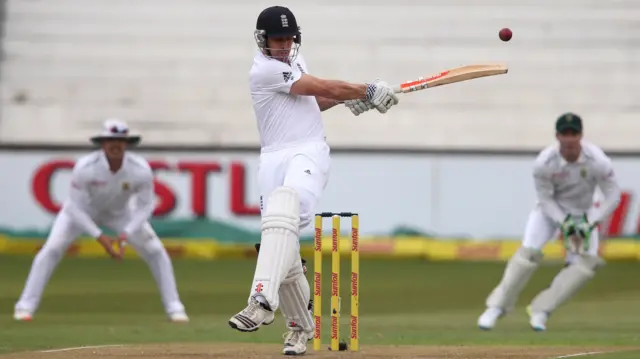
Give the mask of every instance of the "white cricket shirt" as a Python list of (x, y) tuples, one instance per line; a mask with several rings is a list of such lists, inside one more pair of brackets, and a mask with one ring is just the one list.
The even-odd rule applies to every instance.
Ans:
[(78, 159), (73, 169), (69, 196), (65, 202), (62, 209), (89, 235), (97, 238), (102, 232), (96, 223), (106, 219), (126, 215), (131, 218), (123, 231), (128, 236), (140, 229), (152, 214), (154, 207), (153, 173), (147, 161), (143, 158), (130, 152), (125, 153), (122, 166), (116, 173), (111, 172), (104, 152), (100, 150), (91, 153)]
[(320, 109), (314, 96), (297, 96), (289, 93), (292, 85), (299, 80), (303, 73), (308, 73), (307, 67), (302, 54), (299, 53), (292, 65), (266, 57), (262, 52), (257, 51), (250, 73), (250, 88), (261, 144), (263, 151), (273, 150), (305, 142), (324, 141), (325, 137)]
[[(552, 145), (541, 151), (535, 161), (533, 173), (538, 200), (537, 205), (551, 218), (558, 223), (563, 222), (568, 213), (574, 216), (581, 216), (586, 213), (589, 221), (593, 223), (598, 222), (611, 214), (619, 202), (621, 193), (614, 172), (611, 160), (601, 148), (589, 142), (582, 140), (582, 151), (577, 161), (569, 164), (559, 153), (559, 144)], [(592, 207), (595, 191), (599, 186), (604, 198), (597, 208)]]

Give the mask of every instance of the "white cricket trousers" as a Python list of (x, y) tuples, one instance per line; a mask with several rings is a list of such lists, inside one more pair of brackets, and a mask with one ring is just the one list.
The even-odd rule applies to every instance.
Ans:
[[(298, 193), (300, 204), (300, 231), (308, 226), (313, 219), (316, 207), (328, 182), (330, 167), (330, 147), (323, 141), (316, 141), (270, 151), (263, 150), (260, 156), (258, 175), (258, 182), (261, 199), (261, 210), (264, 215), (267, 205), (267, 200), (274, 190), (282, 186), (292, 187)], [(259, 257), (249, 298), (257, 293), (256, 278), (269, 278), (273, 261), (277, 262), (284, 259), (273, 258), (269, 260), (260, 261)], [(303, 276), (300, 255), (299, 241), (295, 251), (297, 255), (283, 283), (294, 281), (296, 277)], [(279, 296), (275, 295), (272, 299), (268, 298), (275, 310), (279, 303)], [(279, 283), (283, 278), (270, 278), (272, 283)], [(308, 283), (304, 277), (303, 286), (308, 287)], [(305, 309), (308, 303), (299, 302)]]
[[(55, 220), (50, 233), (44, 245), (35, 257), (23, 291), (15, 306), (15, 310), (24, 310), (33, 314), (38, 308), (44, 289), (55, 269), (71, 244), (84, 232), (72, 221), (71, 217), (62, 210), (58, 215)], [(142, 229), (132, 235), (127, 241), (147, 264), (150, 269), (159, 289), (164, 307), (168, 314), (184, 311), (184, 307), (179, 297), (171, 261), (166, 250), (149, 223), (143, 225)], [(117, 233), (121, 233), (128, 222), (128, 214), (118, 218), (112, 218), (96, 223), (112, 230)]]
[[(525, 229), (522, 245), (524, 247), (540, 250), (551, 240), (557, 240), (560, 233), (557, 227), (551, 219), (539, 208), (534, 208), (530, 214)], [(596, 227), (591, 234), (590, 243), (588, 254), (595, 256), (598, 256), (599, 236), (599, 231)], [(579, 216), (576, 216), (575, 221), (580, 220)], [(568, 260), (571, 260), (570, 255)]]
[(328, 182), (330, 167), (330, 148), (325, 142), (312, 142), (292, 147), (285, 148), (278, 150), (261, 153), (258, 172), (258, 183), (260, 194), (261, 210), (263, 214), (266, 207), (265, 202), (275, 189), (282, 186), (292, 187), (297, 191), (300, 199), (300, 230), (306, 228), (313, 218), (315, 208)]

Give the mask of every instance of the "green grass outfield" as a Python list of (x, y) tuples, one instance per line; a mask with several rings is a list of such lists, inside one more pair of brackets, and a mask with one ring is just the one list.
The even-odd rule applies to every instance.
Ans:
[[(547, 333), (535, 333), (529, 329), (524, 307), (535, 294), (549, 284), (562, 264), (547, 264), (540, 268), (521, 297), (520, 306), (516, 312), (502, 320), (493, 332), (481, 332), (476, 327), (477, 316), (483, 311), (485, 297), (500, 278), (505, 263), (431, 263), (414, 260), (401, 261), (361, 260), (361, 293), (360, 318), (361, 346), (375, 345), (541, 345), (640, 346), (640, 263), (608, 263), (598, 274), (571, 302), (559, 309), (549, 321)], [(175, 260), (174, 264), (181, 296), (192, 320), (187, 326), (167, 323), (152, 277), (144, 263), (138, 260), (129, 260), (119, 263), (104, 259), (65, 258), (46, 289), (41, 306), (32, 323), (17, 323), (12, 321), (13, 306), (23, 286), (32, 257), (0, 257), (0, 353), (88, 345), (169, 342), (237, 342), (281, 343), (284, 324), (280, 315), (275, 324), (252, 334), (240, 333), (229, 329), (227, 319), (245, 306), (254, 268), (254, 260), (227, 260), (211, 261)], [(349, 261), (342, 262), (342, 335), (348, 334), (349, 296)], [(328, 315), (330, 266), (328, 262), (324, 266), (325, 279), (323, 309)], [(640, 352), (611, 355), (592, 355), (589, 359), (640, 358)], [(324, 320), (324, 334), (328, 344), (329, 315)]]

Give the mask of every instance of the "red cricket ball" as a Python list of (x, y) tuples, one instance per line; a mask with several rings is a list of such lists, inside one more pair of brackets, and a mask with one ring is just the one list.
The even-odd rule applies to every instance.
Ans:
[(512, 31), (508, 28), (504, 28), (499, 31), (499, 36), (502, 41), (509, 41), (512, 37)]

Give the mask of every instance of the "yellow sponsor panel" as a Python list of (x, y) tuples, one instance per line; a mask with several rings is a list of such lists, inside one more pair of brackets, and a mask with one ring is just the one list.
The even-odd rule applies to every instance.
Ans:
[[(391, 258), (398, 257), (395, 253), (398, 240), (388, 237), (378, 237), (376, 238), (371, 237), (362, 239), (359, 240), (359, 245), (360, 251), (365, 257), (372, 258), (376, 257), (381, 258)], [(339, 249), (340, 253), (351, 253), (351, 236), (341, 236), (339, 240)], [(301, 246), (301, 257), (310, 258), (314, 255), (313, 243), (307, 242)], [(322, 241), (322, 253), (332, 253), (332, 248), (330, 236), (323, 236)]]
[(23, 239), (23, 238), (15, 240), (7, 237), (4, 244), (2, 249), (2, 253), (6, 254), (25, 255), (35, 255), (44, 242), (43, 240), (33, 239)]
[(230, 244), (216, 243), (214, 250), (213, 248), (214, 253), (213, 257), (214, 259), (221, 258), (229, 259), (252, 258), (257, 258), (257, 252), (253, 244)]
[[(511, 240), (491, 240), (479, 241), (409, 236), (396, 238), (388, 237), (371, 237), (359, 240), (360, 255), (366, 258), (401, 259), (412, 258), (422, 258), (432, 261), (507, 261), (521, 245), (521, 241)], [(195, 258), (213, 260), (221, 258), (255, 258), (257, 254), (253, 243), (248, 244), (223, 243), (213, 240), (201, 240), (193, 241), (174, 238), (161, 240), (172, 258)], [(602, 243), (600, 254), (606, 260), (612, 261), (621, 260), (640, 260), (640, 245), (636, 240), (611, 238)], [(35, 255), (44, 243), (44, 239), (16, 238), (0, 235), (0, 253), (18, 255)], [(101, 245), (91, 238), (83, 238), (70, 245), (66, 256), (89, 257), (108, 257)], [(545, 260), (564, 260), (566, 252), (561, 241), (550, 241), (543, 250)], [(347, 253), (351, 251), (351, 238), (347, 236), (340, 236), (340, 253)], [(308, 259), (313, 257), (313, 248), (311, 243), (301, 245), (301, 256)], [(125, 258), (137, 258), (138, 256), (133, 248), (128, 247), (125, 252)], [(323, 243), (323, 252), (331, 253), (331, 241), (328, 237)]]
[(605, 259), (614, 261), (617, 260), (636, 260), (640, 259), (640, 249), (635, 240), (626, 240), (622, 239), (620, 240), (607, 240), (603, 241), (601, 248), (601, 256)]
[(521, 245), (520, 241), (502, 241), (501, 244), (501, 249), (499, 259), (505, 261), (510, 259), (516, 252), (520, 246)]
[(220, 245), (215, 241), (192, 241), (177, 239), (164, 239), (162, 241), (171, 257), (180, 258), (191, 258), (214, 259), (219, 253), (219, 249)]
[(405, 238), (399, 238), (393, 241), (393, 256), (403, 258), (416, 258), (414, 257), (426, 258), (428, 253), (428, 240), (420, 237), (407, 237)]
[[(187, 241), (176, 239), (162, 240), (169, 254), (173, 257), (197, 258), (212, 259), (216, 257), (218, 244), (213, 241)], [(22, 255), (35, 255), (46, 241), (41, 239), (15, 239), (11, 240), (4, 237), (0, 237), (0, 253)], [(107, 257), (104, 248), (94, 240), (90, 239), (79, 239), (68, 248), (66, 256), (89, 257)], [(130, 246), (126, 246), (124, 258), (138, 258), (137, 253)]]
[(436, 239), (426, 239), (426, 255), (427, 259), (434, 261), (453, 260), (457, 260), (457, 255), (458, 249), (456, 242), (452, 241), (444, 241)]
[(472, 241), (468, 242), (460, 242), (457, 251), (457, 260), (485, 260), (489, 261), (494, 260), (499, 260), (502, 249), (502, 243), (497, 241), (489, 241), (479, 242)]
[(545, 260), (563, 260), (566, 256), (566, 251), (562, 242), (558, 240), (554, 240), (556, 241), (551, 241), (547, 243), (543, 250)]

